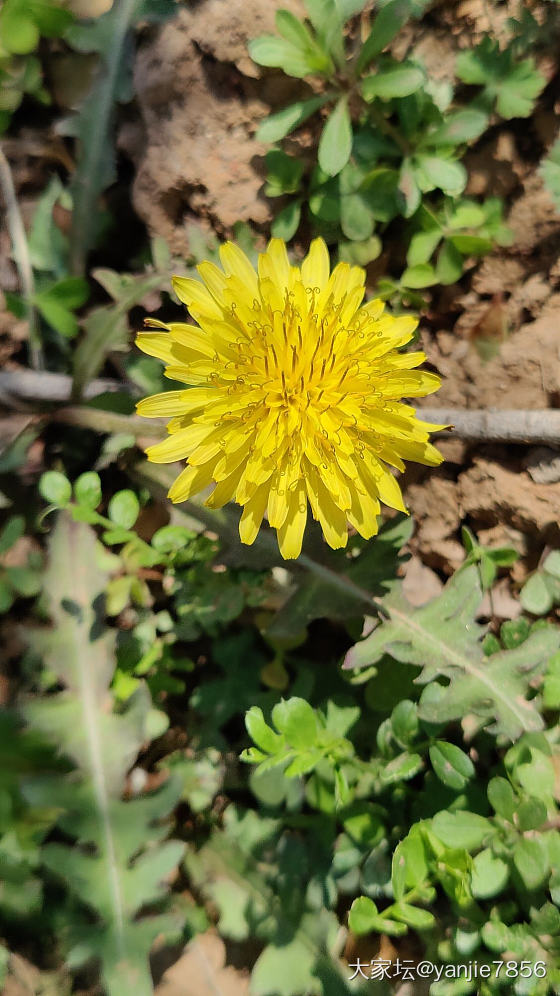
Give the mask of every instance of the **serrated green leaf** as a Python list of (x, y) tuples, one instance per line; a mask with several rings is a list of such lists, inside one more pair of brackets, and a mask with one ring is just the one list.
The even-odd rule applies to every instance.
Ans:
[(183, 846), (179, 841), (160, 844), (166, 833), (166, 826), (153, 827), (152, 822), (167, 814), (177, 800), (179, 788), (171, 779), (156, 793), (126, 803), (122, 801), (124, 779), (145, 738), (145, 723), (150, 701), (141, 687), (124, 714), (118, 715), (108, 708), (110, 683), (115, 666), (114, 650), (115, 632), (106, 627), (102, 607), (107, 578), (95, 567), (96, 536), (90, 528), (62, 512), (49, 542), (49, 562), (44, 582), (53, 628), (32, 633), (31, 642), (64, 690), (44, 699), (34, 699), (26, 708), (26, 718), (46, 735), (79, 769), (68, 777), (37, 781), (26, 790), (30, 801), (58, 805), (60, 827), (81, 845), (73, 848), (51, 841), (42, 852), (45, 865), (65, 882), (79, 902), (96, 913), (96, 920), (74, 915), (69, 929), (73, 963), (78, 965), (93, 957), (101, 959), (103, 984), (108, 996), (150, 996), (152, 986), (147, 957), (152, 941), (162, 927), (158, 918), (136, 919), (137, 912), (146, 904), (160, 902), (165, 894), (164, 882), (181, 857)]
[(496, 101), (497, 110), (503, 118), (528, 117), (532, 112), (535, 100), (543, 89), (546, 81), (536, 68), (533, 58), (516, 61), (511, 47), (500, 50), (499, 43), (487, 36), (475, 49), (464, 51), (458, 56), (456, 64), (456, 75), (466, 83), (484, 86), (485, 92), (490, 102)]
[(412, 610), (400, 591), (396, 590), (384, 601), (390, 620), (381, 623), (371, 635), (353, 647), (346, 656), (345, 667), (354, 668), (375, 663), (386, 652), (398, 660), (423, 668), (418, 678), (423, 685), (442, 674), (451, 682), (433, 709), (427, 703), (420, 708), (420, 718), (438, 722), (459, 718), (471, 710), (494, 733), (501, 733), (515, 741), (523, 730), (540, 730), (543, 724), (535, 703), (527, 698), (527, 692), (535, 674), (542, 670), (551, 655), (558, 650), (560, 635), (556, 629), (549, 627), (538, 630), (519, 648), (485, 657), (480, 642), (482, 630), (474, 620), (482, 596), (477, 567), (472, 565), (456, 573), (438, 597), (420, 609)]

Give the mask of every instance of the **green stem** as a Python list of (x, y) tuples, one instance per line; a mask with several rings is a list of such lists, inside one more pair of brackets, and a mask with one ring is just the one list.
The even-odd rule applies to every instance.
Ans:
[(0, 183), (6, 207), (6, 213), (7, 225), (12, 243), (13, 255), (18, 271), (23, 296), (25, 301), (29, 326), (29, 343), (30, 361), (33, 368), (37, 370), (45, 369), (36, 311), (33, 303), (35, 290), (33, 273), (26, 234), (16, 195), (12, 174), (9, 163), (3, 151), (0, 146)]
[(398, 129), (387, 120), (379, 109), (372, 103), (368, 108), (370, 116), (381, 132), (392, 139), (406, 158), (409, 155), (411, 150), (407, 141), (403, 138)]

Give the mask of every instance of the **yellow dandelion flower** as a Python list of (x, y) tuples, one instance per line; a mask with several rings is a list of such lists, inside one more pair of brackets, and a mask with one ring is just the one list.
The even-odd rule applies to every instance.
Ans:
[(141, 416), (170, 418), (167, 438), (145, 451), (153, 463), (187, 461), (168, 493), (172, 502), (181, 502), (212, 484), (216, 484), (205, 505), (217, 509), (233, 499), (243, 507), (239, 528), (241, 540), (248, 545), (254, 542), (265, 514), (277, 532), (280, 551), (285, 559), (299, 556), (309, 507), (332, 549), (346, 546), (348, 522), (366, 539), (376, 534), (380, 503), (405, 511), (400, 488), (389, 467), (403, 471), (405, 459), (436, 466), (443, 458), (428, 440), (429, 432), (439, 427), (417, 420), (414, 409), (400, 399), (425, 396), (439, 388), (439, 377), (415, 369), (425, 358), (424, 353), (396, 351), (411, 339), (417, 323), (413, 317), (388, 315), (379, 299), (363, 305), (365, 271), (341, 262), (330, 272), (328, 249), (322, 239), (315, 239), (301, 267), (290, 265), (284, 241), (273, 239), (259, 257), (257, 273), (243, 252), (231, 242), (220, 247), (222, 269), (208, 261), (197, 266), (203, 282), (175, 276), (172, 287), (198, 324), (147, 322), (155, 331), (138, 334), (139, 349), (166, 362), (165, 375), (190, 387), (148, 397), (136, 406)]

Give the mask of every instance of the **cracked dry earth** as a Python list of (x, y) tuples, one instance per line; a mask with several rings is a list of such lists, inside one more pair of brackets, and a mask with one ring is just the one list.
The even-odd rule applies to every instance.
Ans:
[[(163, 236), (175, 254), (187, 254), (191, 222), (228, 237), (236, 221), (245, 221), (263, 233), (273, 217), (273, 204), (263, 194), (263, 158), (267, 148), (253, 138), (260, 119), (305, 93), (305, 84), (273, 71), (262, 71), (248, 58), (247, 39), (273, 29), (275, 10), (280, 6), (302, 13), (300, 0), (198, 0), (157, 31), (140, 47), (134, 76), (140, 117), (122, 127), (119, 144), (135, 165), (134, 205), (153, 235)], [(500, 249), (480, 262), (472, 261), (460, 284), (438, 290), (421, 325), (421, 340), (431, 366), (444, 377), (437, 404), (469, 408), (546, 408), (560, 405), (560, 220), (538, 174), (538, 162), (555, 138), (558, 105), (537, 111), (530, 123), (531, 135), (527, 140), (527, 123), (505, 122), (491, 129), (467, 155), (470, 196), (502, 196), (514, 236), (511, 249)], [(467, 446), (455, 438), (439, 442), (447, 461), (436, 471), (411, 466), (405, 477), (406, 498), (418, 525), (411, 547), (424, 566), (449, 574), (464, 558), (459, 526), (466, 522), (484, 542), (514, 544), (525, 559), (515, 568), (518, 582), (536, 564), (545, 544), (560, 542), (560, 453), (538, 447)], [(459, 47), (478, 41), (487, 30), (485, 5), (478, 0), (461, 0), (452, 15), (449, 3), (436, 5), (436, 18), (419, 28), (418, 46), (429, 70), (442, 77), (453, 75), (453, 37)]]

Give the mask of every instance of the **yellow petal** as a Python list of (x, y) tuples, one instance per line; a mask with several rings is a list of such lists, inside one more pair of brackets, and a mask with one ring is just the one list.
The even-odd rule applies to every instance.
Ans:
[(227, 284), (227, 279), (223, 272), (213, 263), (208, 261), (204, 261), (197, 266), (197, 270), (213, 298), (219, 303)]
[(172, 285), (175, 292), (180, 301), (187, 305), (188, 309), (203, 315), (208, 315), (209, 317), (223, 320), (223, 311), (202, 283), (192, 278), (176, 276), (172, 278)]
[(327, 543), (334, 549), (346, 547), (348, 537), (347, 530), (347, 518), (345, 513), (334, 503), (327, 490), (322, 483), (318, 474), (313, 468), (309, 468), (305, 483), (308, 497), (314, 516), (320, 523)]
[(244, 544), (251, 545), (254, 541), (260, 528), (266, 507), (269, 493), (268, 484), (264, 484), (259, 487), (251, 498), (246, 502), (240, 519), (239, 528), (239, 532), (241, 540)]
[(302, 264), (301, 269), (301, 279), (305, 287), (318, 288), (321, 292), (326, 285), (329, 277), (330, 265), (329, 253), (326, 244), (322, 238), (318, 238), (312, 241), (309, 252)]
[(177, 390), (164, 392), (148, 397), (137, 403), (136, 408), (138, 414), (144, 417), (165, 417), (182, 416), (202, 408), (208, 403), (215, 391), (202, 389), (195, 389), (191, 390)]
[(259, 256), (258, 265), (259, 276), (261, 280), (267, 278), (271, 279), (281, 290), (283, 295), (284, 290), (289, 287), (290, 279), (290, 265), (285, 244), (282, 240), (275, 238), (271, 239), (265, 252)]
[(268, 521), (272, 527), (279, 528), (283, 523), (288, 513), (288, 500), (289, 496), (286, 489), (286, 471), (284, 467), (274, 473), (271, 481), (267, 512)]
[(229, 476), (217, 484), (213, 492), (205, 502), (206, 506), (211, 508), (218, 509), (222, 507), (228, 502), (232, 500), (235, 494), (243, 469), (241, 465)]
[(229, 276), (233, 275), (239, 278), (246, 287), (249, 293), (254, 295), (258, 295), (258, 282), (256, 273), (248, 258), (242, 250), (232, 242), (228, 242), (221, 246), (219, 251), (220, 259), (225, 272)]
[(171, 351), (173, 347), (173, 340), (170, 334), (166, 332), (158, 333), (139, 333), (135, 341), (138, 348), (146, 354), (168, 362), (173, 361), (173, 356)]
[(206, 425), (194, 424), (187, 428), (177, 431), (161, 442), (149, 447), (146, 451), (149, 461), (156, 463), (167, 463), (186, 458), (190, 453), (209, 433), (211, 428)]
[(278, 540), (280, 552), (284, 559), (295, 559), (300, 555), (307, 517), (307, 500), (304, 482), (300, 480), (295, 488), (290, 492), (287, 513), (282, 526), (278, 528)]
[(168, 496), (172, 502), (176, 503), (184, 501), (205, 488), (212, 482), (212, 466), (195, 467), (187, 466), (179, 475), (168, 492)]
[(369, 495), (363, 495), (353, 488), (352, 495), (352, 504), (351, 508), (347, 513), (348, 520), (364, 539), (369, 539), (378, 533), (378, 516), (380, 512), (380, 506), (378, 501)]

